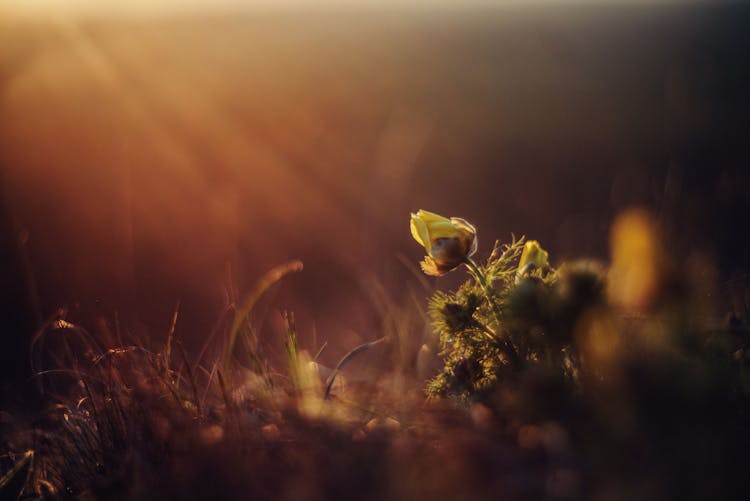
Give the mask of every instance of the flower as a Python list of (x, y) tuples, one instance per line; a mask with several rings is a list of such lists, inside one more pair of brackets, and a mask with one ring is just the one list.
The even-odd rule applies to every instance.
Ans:
[(665, 274), (666, 258), (660, 242), (658, 227), (652, 216), (646, 210), (634, 208), (629, 210), (618, 216), (611, 230), (610, 240), (612, 264), (609, 273), (608, 285), (610, 298), (627, 309), (638, 311), (652, 305), (657, 298)]
[(463, 263), (476, 252), (477, 244), (476, 229), (464, 219), (456, 217), (447, 218), (424, 210), (419, 210), (416, 214), (412, 213), (410, 225), (413, 238), (425, 248), (427, 255), (420, 264), (423, 271), (428, 275), (441, 276)]
[(548, 252), (543, 249), (536, 240), (530, 240), (525, 243), (520, 259), (517, 272), (517, 278), (535, 269), (541, 269), (548, 266)]

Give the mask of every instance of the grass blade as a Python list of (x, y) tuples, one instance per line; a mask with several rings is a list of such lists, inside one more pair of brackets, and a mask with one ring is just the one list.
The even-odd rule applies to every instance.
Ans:
[(365, 343), (356, 347), (346, 354), (339, 362), (329, 377), (326, 388), (324, 399), (328, 399), (332, 386), (339, 371), (353, 358), (363, 352), (384, 341), (387, 338), (383, 337), (371, 342)]
[(33, 451), (29, 449), (23, 456), (14, 466), (13, 468), (0, 479), (0, 499), (16, 500), (20, 497), (28, 481), (33, 463), (34, 455)]
[(264, 274), (258, 281), (253, 290), (245, 299), (236, 312), (230, 333), (223, 360), (225, 365), (229, 362), (241, 327), (244, 322), (256, 304), (268, 290), (272, 286), (288, 274), (301, 271), (303, 268), (303, 263), (298, 260), (292, 260), (275, 267)]

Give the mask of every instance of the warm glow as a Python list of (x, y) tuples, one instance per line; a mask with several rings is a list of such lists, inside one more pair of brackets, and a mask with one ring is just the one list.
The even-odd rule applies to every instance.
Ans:
[(748, 160), (750, 5), (644, 0), (0, 0), (0, 477), (2, 499), (407, 499), (746, 499), (750, 441), (750, 247), (744, 218), (750, 211)]
[(394, 7), (402, 9), (425, 8), (455, 8), (504, 6), (575, 5), (585, 4), (598, 5), (610, 5), (642, 3), (647, 4), (675, 4), (685, 0), (413, 0), (409, 2), (398, 0), (154, 0), (133, 0), (126, 2), (105, 2), (94, 0), (28, 0), (19, 2), (14, 0), (0, 0), (0, 10), (5, 9), (10, 12), (35, 13), (65, 12), (70, 13), (103, 14), (157, 14), (187, 12), (234, 11), (246, 9), (333, 8), (353, 8)]
[(631, 210), (618, 217), (611, 231), (610, 241), (612, 256), (612, 266), (609, 277), (609, 286), (613, 299), (621, 303), (627, 308), (636, 310), (648, 306), (654, 298), (662, 270), (662, 258), (656, 226), (648, 213), (642, 210)]

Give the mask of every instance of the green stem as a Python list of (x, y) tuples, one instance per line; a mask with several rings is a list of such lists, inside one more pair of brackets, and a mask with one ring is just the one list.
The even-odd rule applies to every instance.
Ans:
[[(489, 290), (489, 286), (487, 282), (486, 278), (478, 266), (471, 258), (467, 256), (465, 262), (466, 265), (471, 269), (477, 280), (484, 289), (487, 294)], [(488, 295), (488, 300), (490, 299)]]
[[(472, 272), (476, 279), (483, 289), (487, 300), (491, 307), (498, 325), (502, 325), (501, 320), (501, 313), (497, 304), (494, 299), (494, 291), (488, 282), (484, 274), (476, 263), (468, 255), (465, 260), (465, 263)], [(504, 350), (509, 362), (515, 367), (520, 368), (521, 364), (521, 359), (515, 347), (507, 336), (501, 337), (496, 333), (485, 326), (486, 331), (493, 334), (498, 341), (503, 345)]]

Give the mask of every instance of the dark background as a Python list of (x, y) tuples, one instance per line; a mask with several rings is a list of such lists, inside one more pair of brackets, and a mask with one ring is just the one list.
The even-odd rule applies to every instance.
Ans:
[[(618, 212), (634, 205), (647, 207), (657, 216), (677, 266), (696, 260), (711, 263), (720, 313), (742, 307), (742, 292), (746, 290), (750, 237), (747, 230), (750, 99), (750, 9), (740, 4), (599, 7), (567, 4), (555, 6), (488, 8), (306, 10), (234, 12), (223, 15), (6, 17), (0, 24), (0, 349), (4, 399), (28, 379), (28, 346), (31, 335), (58, 307), (68, 307), (72, 318), (93, 327), (100, 317), (158, 340), (164, 339), (175, 304), (181, 301), (177, 334), (193, 350), (201, 345), (226, 301), (227, 276), (244, 292), (263, 271), (290, 258), (301, 258), (306, 271), (287, 279), (272, 298), (276, 307), (297, 311), (304, 346), (311, 331), (332, 343), (329, 364), (360, 341), (376, 338), (379, 319), (365, 284), (375, 278), (398, 302), (415, 278), (404, 262), (416, 263), (422, 254), (408, 233), (408, 213), (419, 208), (468, 218), (480, 228), (480, 256), (488, 254), (493, 239), (523, 234), (541, 240), (555, 261), (578, 256), (608, 257), (608, 227)], [(448, 277), (440, 285), (454, 284), (461, 277)]]

